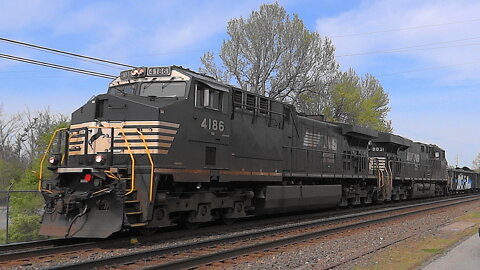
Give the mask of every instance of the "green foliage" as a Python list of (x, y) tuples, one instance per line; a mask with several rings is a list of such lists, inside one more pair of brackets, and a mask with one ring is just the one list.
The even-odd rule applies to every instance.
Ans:
[[(38, 239), (42, 239), (38, 235), (39, 226), (41, 217), (40, 216), (44, 201), (42, 196), (38, 193), (28, 193), (12, 192), (10, 199), (10, 213), (9, 236), (9, 240), (12, 242), (26, 241)], [(36, 175), (32, 172), (26, 172), (24, 176), (19, 181), (15, 183), (13, 190), (36, 190), (38, 181)]]
[(24, 169), (22, 165), (17, 162), (14, 162), (0, 159), (0, 190), (5, 190), (11, 184), (9, 183), (17, 181), (21, 178)]
[(289, 15), (284, 8), (277, 3), (261, 5), (258, 11), (252, 11), (248, 18), (234, 18), (229, 21), (227, 27), (228, 39), (224, 41), (219, 55), (223, 63), (221, 67), (215, 65), (212, 52), (205, 53), (201, 60), (205, 67), (199, 70), (205, 72), (222, 81), (228, 81), (233, 77), (237, 84), (243, 89), (265, 95), (283, 101), (295, 101), (298, 95), (313, 88), (318, 82), (336, 74), (338, 66), (334, 56), (334, 47), (329, 38), (321, 37), (317, 32), (308, 30), (297, 14)]
[[(10, 202), (11, 209), (10, 214), (9, 239), (13, 242), (41, 239), (42, 237), (38, 236), (39, 227), (41, 218), (40, 213), (43, 207), (44, 199), (39, 193), (18, 193), (12, 192)], [(38, 174), (42, 157), (40, 154), (32, 163), (19, 180), (15, 182), (13, 190), (37, 190), (38, 186)], [(43, 147), (44, 151), (47, 147), (55, 130), (59, 128), (66, 127), (68, 123), (62, 123), (50, 127), (47, 133), (42, 134), (39, 137), (37, 144), (39, 148)], [(53, 174), (48, 170), (44, 169), (44, 180)], [(47, 160), (43, 160), (45, 169), (47, 165)]]
[(384, 132), (392, 132), (391, 122), (386, 119), (388, 113), (390, 109), (388, 106), (389, 100), (388, 95), (375, 77), (368, 74), (363, 78), (358, 77), (352, 69), (340, 75), (338, 79), (330, 86), (328, 106), (324, 107), (323, 113), (328, 121), (348, 123), (370, 128)]
[(4, 230), (0, 230), (0, 244), (5, 244), (6, 242), (6, 233), (5, 235), (6, 231)]
[[(33, 113), (28, 109), (21, 113), (11, 116), (4, 114), (0, 105), (0, 189), (5, 189), (13, 182), (13, 191), (26, 190), (32, 190), (36, 191), (38, 186), (38, 175), (41, 159), (50, 141), (51, 136), (55, 130), (59, 128), (68, 127), (68, 122), (66, 117), (62, 115), (54, 115), (47, 109), (41, 110)], [(12, 192), (10, 198), (9, 237), (9, 241), (24, 241), (38, 239), (38, 232), (40, 219), (40, 215), (44, 201), (41, 195), (37, 192), (29, 193)], [(44, 171), (44, 179), (51, 177), (51, 172), (46, 169)], [(0, 198), (0, 203), (6, 202), (6, 195)], [(4, 241), (4, 235), (0, 230), (0, 241)], [(44, 168), (46, 166), (47, 160), (45, 160)]]
[(308, 30), (297, 14), (289, 15), (282, 6), (276, 3), (270, 4), (262, 4), (258, 10), (252, 11), (248, 18), (234, 18), (229, 21), (227, 27), (228, 39), (224, 40), (219, 55), (222, 61), (222, 65), (217, 65), (211, 52), (205, 53), (201, 60), (204, 66), (200, 71), (209, 74), (219, 80), (225, 82), (235, 81), (243, 89), (262, 94), (281, 101), (293, 103), (300, 112), (313, 115), (325, 114), (328, 121), (349, 123), (387, 132), (392, 131), (391, 122), (385, 118), (390, 109), (388, 105), (389, 99), (379, 81), (374, 77), (368, 74), (363, 78), (358, 77), (352, 69), (347, 72), (340, 72), (334, 54), (335, 48), (331, 40), (327, 37), (323, 37), (317, 32)]
[(39, 237), (38, 234), (41, 217), (37, 214), (38, 215), (16, 215), (12, 216), (11, 221), (12, 225), (9, 228), (9, 242), (21, 242), (34, 240), (39, 239), (45, 239), (45, 237)]

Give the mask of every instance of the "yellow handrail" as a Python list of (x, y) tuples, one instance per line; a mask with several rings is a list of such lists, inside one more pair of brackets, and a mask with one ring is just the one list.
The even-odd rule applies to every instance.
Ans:
[(150, 181), (149, 198), (150, 204), (153, 200), (153, 192), (154, 174), (154, 163), (149, 149), (145, 139), (144, 135), (141, 131), (137, 129), (137, 132), (142, 140), (148, 156), (151, 166), (150, 177)]
[[(130, 189), (125, 195), (131, 194), (135, 189), (135, 159), (123, 127), (118, 127), (123, 137), (132, 163), (132, 169), (131, 178), (132, 184)], [(69, 128), (61, 128), (56, 130), (55, 130), (50, 140), (46, 150), (42, 158), (40, 166), (40, 171), (38, 177), (39, 180), (38, 185), (38, 190), (42, 191), (41, 187), (43, 178), (44, 163), (48, 153), (49, 152), (54, 140), (59, 132)], [(152, 157), (144, 136), (139, 130), (137, 130), (142, 140), (148, 155), (151, 166), (150, 187), (150, 203), (153, 199), (153, 179), (154, 165)], [(110, 128), (112, 127), (102, 127), (90, 126), (86, 129), (97, 129)], [(106, 175), (117, 180), (118, 180), (118, 177), (114, 176), (110, 171), (110, 175), (106, 170)], [(69, 137), (69, 141), (71, 140), (72, 134)], [(64, 158), (62, 157), (62, 163)], [(49, 191), (48, 189), (44, 191)], [(117, 128), (117, 127), (113, 127), (113, 128)]]
[(119, 177), (118, 177), (112, 172), (108, 170), (105, 170), (104, 172), (107, 176), (107, 177), (111, 178), (115, 180), (120, 180)]
[(132, 183), (130, 191), (125, 194), (126, 195), (128, 195), (134, 192), (135, 186), (135, 160), (132, 152), (130, 147), (130, 143), (128, 141), (126, 137), (125, 131), (124, 131), (123, 127), (120, 127), (120, 132), (122, 133), (127, 149), (132, 162), (132, 167), (131, 180)]
[(41, 160), (39, 173), (38, 178), (39, 179), (38, 186), (38, 191), (42, 191), (43, 170), (44, 168), (43, 164), (44, 164), (46, 157), (49, 152), (55, 138), (58, 132), (69, 129), (67, 128), (62, 128), (55, 130), (52, 136), (45, 152)]

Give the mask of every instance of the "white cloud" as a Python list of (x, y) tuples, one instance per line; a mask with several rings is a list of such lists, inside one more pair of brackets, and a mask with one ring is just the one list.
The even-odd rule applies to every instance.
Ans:
[(47, 25), (50, 23), (51, 18), (55, 16), (67, 5), (69, 1), (47, 1), (34, 0), (30, 1), (2, 1), (2, 13), (0, 17), (0, 30), (4, 33), (14, 33), (19, 30), (23, 30), (30, 27), (37, 27)]
[[(480, 2), (472, 1), (419, 1), (408, 0), (404, 1), (366, 1), (356, 9), (328, 18), (317, 19), (317, 29), (322, 35), (332, 36), (339, 55), (380, 50), (386, 50), (418, 45), (455, 40), (479, 36), (477, 30), (480, 25), (480, 20), (461, 23), (449, 24), (447, 23), (479, 19)], [(344, 66), (353, 66), (363, 69), (382, 68), (384, 73), (388, 73), (427, 67), (444, 66), (480, 60), (480, 46), (467, 46), (438, 49), (414, 50), (391, 54), (379, 54), (338, 58)], [(455, 73), (441, 79), (456, 80), (470, 79), (477, 80), (480, 63), (474, 64), (453, 66), (446, 69)], [(378, 59), (389, 59), (387, 57), (408, 62), (404, 65), (393, 67)], [(468, 41), (444, 44), (443, 47), (462, 44), (480, 43), (480, 39)], [(392, 29), (407, 29), (409, 30), (392, 31), (373, 34), (353, 35), (347, 35), (381, 31)], [(418, 26), (434, 25), (445, 24), (441, 26), (423, 27)], [(417, 73), (409, 73), (404, 76), (416, 76)]]
[[(476, 134), (480, 133), (480, 127), (475, 124), (480, 110), (475, 101), (480, 98), (480, 94), (476, 86), (480, 80), (480, 38), (465, 41), (439, 44), (438, 48), (464, 44), (469, 46), (419, 50), (407, 50), (400, 53), (386, 54), (373, 54), (338, 58), (343, 68), (351, 66), (361, 74), (367, 72), (377, 76), (390, 94), (392, 110), (390, 114), (396, 133), (420, 141), (437, 144), (446, 149), (450, 163), (454, 164), (458, 153), (461, 164), (470, 166), (472, 161), (480, 150), (480, 144)], [(479, 37), (480, 17), (480, 2), (464, 0), (457, 1), (435, 0), (417, 1), (413, 0), (395, 1), (372, 0), (364, 1), (354, 9), (326, 18), (319, 18), (316, 23), (316, 30), (323, 35), (331, 36), (337, 48), (337, 55), (376, 51), (390, 50), (405, 47)], [(429, 69), (422, 72), (400, 73), (411, 70), (420, 70), (433, 67), (446, 67)], [(404, 30), (380, 32), (393, 29), (406, 29)], [(389, 76), (381, 76), (390, 73), (396, 74)], [(441, 26), (421, 27), (442, 24)], [(370, 32), (382, 33), (361, 34)]]

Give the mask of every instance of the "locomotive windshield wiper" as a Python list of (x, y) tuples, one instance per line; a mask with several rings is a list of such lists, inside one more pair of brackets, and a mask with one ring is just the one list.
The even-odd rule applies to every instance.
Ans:
[(121, 93), (121, 94), (125, 96), (126, 94), (126, 92), (122, 89), (116, 89), (117, 91)]
[(162, 92), (163, 92), (163, 91), (168, 85), (172, 83), (175, 78), (176, 77), (172, 77), (171, 79), (170, 77), (170, 80), (164, 83), (163, 82), (161, 88)]

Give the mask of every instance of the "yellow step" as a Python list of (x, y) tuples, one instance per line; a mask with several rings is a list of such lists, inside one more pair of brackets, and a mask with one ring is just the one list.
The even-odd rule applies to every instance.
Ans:
[(130, 225), (132, 227), (142, 227), (147, 225), (147, 223), (135, 223)]
[(127, 212), (126, 215), (138, 215), (143, 213), (139, 211), (137, 212)]
[(124, 204), (134, 203), (138, 203), (141, 201), (137, 200), (128, 200), (124, 202), (126, 203)]

